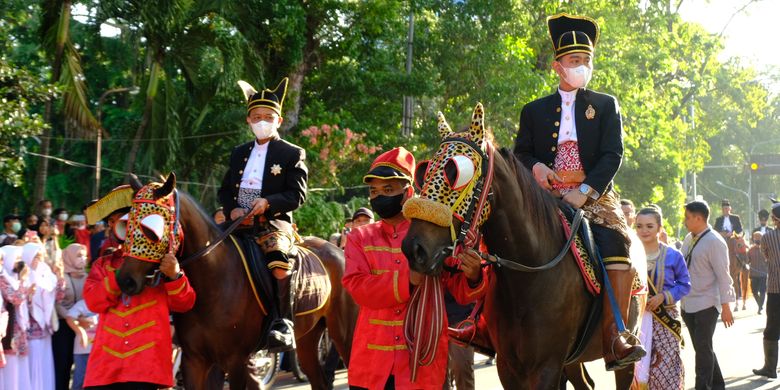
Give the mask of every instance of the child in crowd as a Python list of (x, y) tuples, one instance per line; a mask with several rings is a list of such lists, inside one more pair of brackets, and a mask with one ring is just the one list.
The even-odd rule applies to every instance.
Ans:
[(75, 365), (73, 381), (71, 390), (82, 390), (89, 355), (91, 351), (95, 336), (98, 316), (87, 308), (86, 302), (83, 299), (76, 302), (67, 312), (67, 323), (76, 335), (74, 346), (74, 361)]

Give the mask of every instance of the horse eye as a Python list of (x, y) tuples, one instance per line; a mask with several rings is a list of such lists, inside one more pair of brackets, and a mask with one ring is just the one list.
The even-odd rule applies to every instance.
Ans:
[(414, 177), (415, 186), (418, 191), (421, 191), (423, 186), (425, 182), (425, 176), (430, 165), (430, 160), (421, 161), (417, 166), (415, 170)]
[(149, 239), (156, 242), (161, 240), (163, 236), (165, 225), (165, 220), (161, 215), (157, 214), (152, 214), (143, 218), (140, 222), (140, 226), (145, 236)]
[(451, 158), (444, 166), (445, 179), (452, 190), (460, 190), (473, 180), (475, 173), (475, 167), (473, 161), (469, 158), (463, 155), (458, 155)]

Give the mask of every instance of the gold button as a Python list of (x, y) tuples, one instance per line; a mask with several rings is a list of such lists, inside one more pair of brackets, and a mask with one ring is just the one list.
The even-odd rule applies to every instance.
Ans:
[(244, 161), (247, 161), (248, 159), (249, 158), (244, 158), (243, 162)]
[(557, 107), (556, 110), (556, 112), (561, 112), (561, 107)]
[(558, 122), (557, 120), (554, 124), (555, 126), (559, 126), (560, 124), (559, 120)]
[(551, 146), (551, 151), (554, 151), (552, 152), (556, 151), (556, 147), (554, 145), (552, 148)]
[(234, 200), (237, 200), (237, 197), (234, 197)]
[(236, 184), (235, 187), (238, 188), (239, 188), (239, 184)]
[(558, 137), (558, 133), (553, 133), (552, 136), (553, 138), (557, 138)]
[(239, 170), (239, 174), (243, 174), (243, 170)]

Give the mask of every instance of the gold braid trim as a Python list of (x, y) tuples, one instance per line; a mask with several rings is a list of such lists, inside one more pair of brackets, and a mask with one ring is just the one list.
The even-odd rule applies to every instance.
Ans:
[(443, 227), (449, 227), (452, 223), (452, 212), (449, 207), (440, 203), (427, 199), (416, 197), (407, 200), (403, 207), (403, 214), (408, 219), (418, 219), (433, 223)]

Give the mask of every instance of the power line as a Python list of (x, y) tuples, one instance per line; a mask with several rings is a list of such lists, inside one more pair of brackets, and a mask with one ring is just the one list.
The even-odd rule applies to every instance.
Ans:
[[(176, 137), (181, 140), (207, 138), (226, 135), (236, 134), (244, 132), (243, 130), (232, 131), (224, 132), (190, 136)], [(67, 137), (48, 137), (38, 136), (38, 138), (43, 139), (71, 141), (92, 142), (96, 142), (96, 138)], [(122, 138), (123, 139), (115, 138), (110, 138), (106, 139), (104, 138), (102, 142), (129, 142), (134, 141), (134, 139)], [(172, 138), (161, 137), (156, 138), (147, 138), (139, 139), (139, 141), (167, 141)]]
[[(23, 151), (24, 154), (53, 160), (73, 167), (84, 168), (95, 170), (97, 166), (66, 159), (61, 157), (48, 155), (27, 151)], [(343, 190), (364, 188), (366, 185), (357, 185), (357, 186), (317, 188), (309, 188), (308, 192), (326, 192)], [(219, 186), (210, 184), (188, 181), (177, 180), (177, 183), (200, 186), (210, 188), (218, 188)], [(125, 176), (132, 173), (109, 168), (101, 167), (101, 170)], [(153, 180), (158, 180), (161, 178), (153, 176), (140, 174), (135, 174), (140, 178), (147, 178)]]

